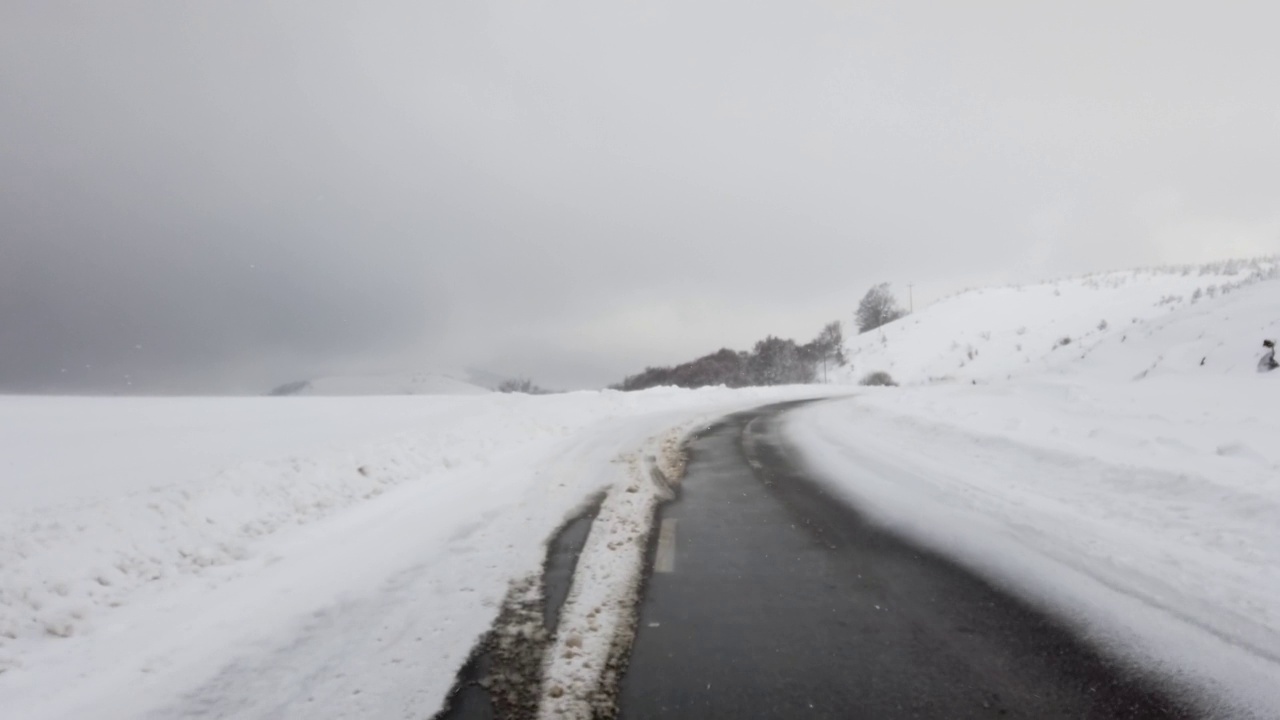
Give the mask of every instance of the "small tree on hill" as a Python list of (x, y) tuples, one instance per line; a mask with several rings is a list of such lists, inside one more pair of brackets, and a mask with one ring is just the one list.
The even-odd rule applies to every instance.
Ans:
[(856, 315), (856, 322), (860, 333), (864, 333), (882, 326), (900, 318), (907, 314), (898, 305), (891, 291), (888, 283), (882, 283), (871, 288), (860, 302)]

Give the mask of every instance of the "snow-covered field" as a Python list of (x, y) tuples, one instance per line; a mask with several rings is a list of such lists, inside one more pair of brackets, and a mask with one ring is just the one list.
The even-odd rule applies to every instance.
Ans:
[[(851, 342), (855, 367), (846, 377), (884, 368), (915, 386), (866, 390), (856, 398), (808, 407), (792, 416), (788, 432), (809, 463), (831, 484), (873, 516), (1011, 586), (1058, 612), (1122, 655), (1169, 674), (1208, 698), (1216, 717), (1280, 717), (1280, 471), (1280, 372), (1258, 373), (1263, 338), (1280, 339), (1280, 281), (1272, 261), (1197, 269), (1113, 274), (1014, 289), (978, 291), (958, 296)], [(1054, 345), (1059, 334), (1073, 342)]]
[(539, 568), (548, 536), (594, 492), (631, 483), (634, 470), (619, 458), (638, 457), (664, 433), (747, 406), (813, 392), (800, 387), (739, 392), (723, 390), (577, 393), (539, 397), (495, 394), (473, 397), (147, 399), (0, 397), (0, 568), (0, 707), (5, 718), (266, 717), (427, 717), (437, 709), (466, 656), (496, 615), (509, 581)]

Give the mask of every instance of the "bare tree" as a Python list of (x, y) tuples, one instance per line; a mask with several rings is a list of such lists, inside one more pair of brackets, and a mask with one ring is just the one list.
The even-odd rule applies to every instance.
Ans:
[(856, 321), (860, 333), (864, 333), (882, 326), (900, 318), (906, 314), (899, 306), (891, 291), (888, 283), (881, 283), (871, 288), (860, 302), (856, 315)]

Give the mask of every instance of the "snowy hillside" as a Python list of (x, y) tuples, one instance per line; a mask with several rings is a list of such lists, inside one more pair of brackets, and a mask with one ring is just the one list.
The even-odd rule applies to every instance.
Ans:
[(340, 396), (423, 395), (469, 395), (489, 393), (490, 389), (449, 375), (438, 373), (407, 373), (401, 374), (335, 376), (323, 377), (304, 382), (292, 383), (277, 389), (273, 394), (282, 395)]
[(882, 328), (854, 336), (845, 344), (849, 362), (839, 380), (854, 383), (872, 371), (887, 371), (901, 384), (959, 381), (988, 382), (1043, 373), (1086, 370), (1129, 379), (1149, 369), (1189, 369), (1204, 360), (1207, 371), (1251, 372), (1263, 338), (1278, 335), (1275, 308), (1280, 299), (1280, 259), (1268, 258), (1205, 265), (1111, 272), (1032, 285), (972, 290), (950, 297)]

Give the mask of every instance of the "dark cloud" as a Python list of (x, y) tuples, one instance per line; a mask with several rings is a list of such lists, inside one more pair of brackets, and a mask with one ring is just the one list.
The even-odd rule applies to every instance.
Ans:
[(1280, 94), (1272, 77), (1280, 52), (1270, 36), (1277, 12), (1263, 3), (1181, 9), (1166, 3), (1076, 3), (1058, 9), (991, 4), (515, 3), (119, 3), (19, 2), (0, 7), (0, 390), (211, 392), (255, 390), (316, 373), (478, 365), (568, 388), (604, 384), (628, 372), (774, 333), (806, 335), (851, 309), (873, 281), (914, 282), (920, 301), (974, 282), (1010, 281), (1118, 266), (1280, 251)]

